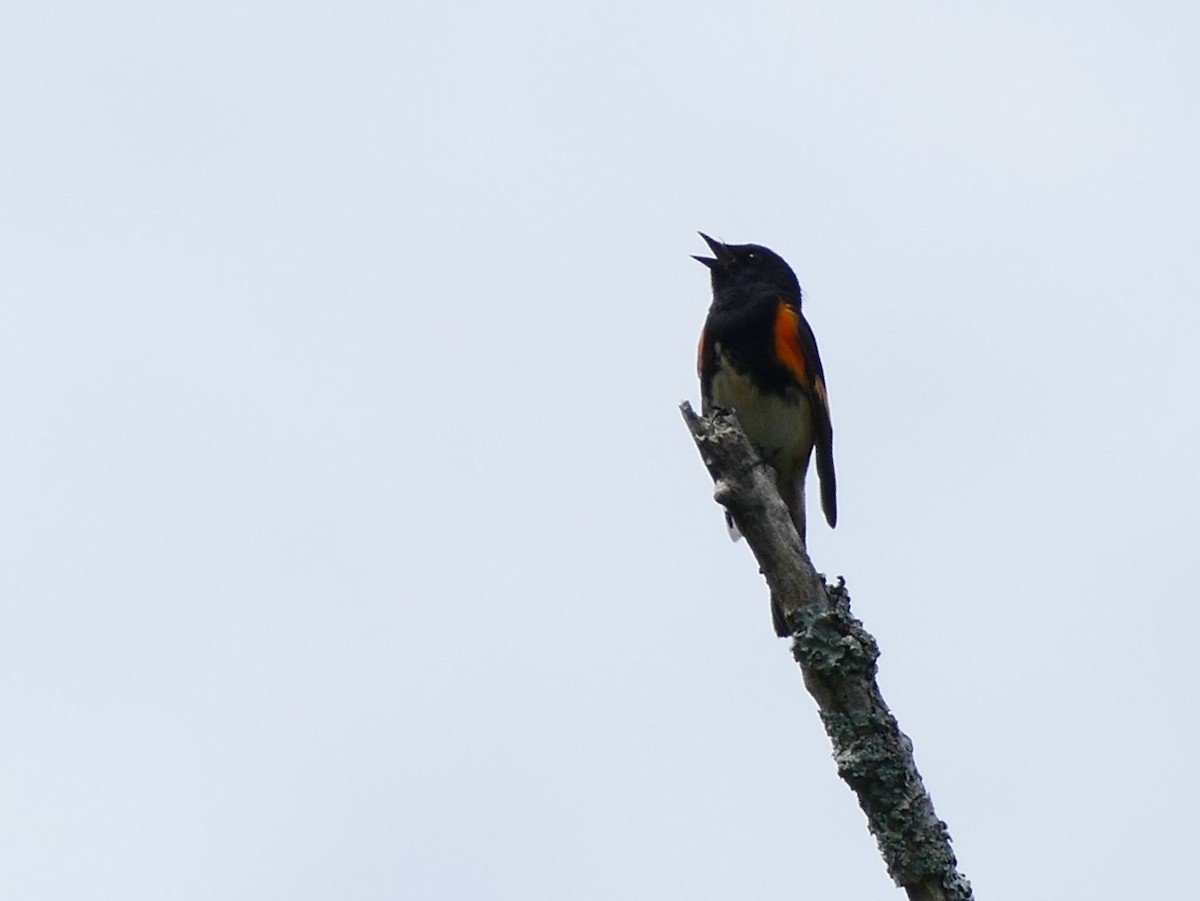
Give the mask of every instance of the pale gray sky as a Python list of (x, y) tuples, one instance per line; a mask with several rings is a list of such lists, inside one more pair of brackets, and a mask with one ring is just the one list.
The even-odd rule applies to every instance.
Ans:
[(594, 899), (897, 898), (783, 643), (773, 638), (765, 591), (746, 546), (732, 545), (675, 404), (696, 394), (693, 353), (709, 297), (697, 231), (774, 247), (797, 269), (828, 373), (841, 495), (839, 528), (810, 530), (817, 566), (848, 578), (855, 610), (882, 644), (881, 679), (980, 899), (1183, 897), (1195, 890), (1191, 811), (1199, 802), (1195, 558), (1198, 538), (1200, 215), (1200, 11), (1193, 4), (489, 3), (12, 3), (0, 10), (0, 412), (0, 846), (0, 896), (16, 899)]

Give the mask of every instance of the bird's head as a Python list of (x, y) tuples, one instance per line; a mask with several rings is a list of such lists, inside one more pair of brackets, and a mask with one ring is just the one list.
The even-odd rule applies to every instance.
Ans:
[(701, 232), (701, 236), (712, 251), (714, 257), (693, 256), (711, 270), (714, 295), (730, 289), (745, 286), (764, 286), (773, 288), (799, 301), (800, 287), (797, 278), (789, 265), (778, 254), (763, 246), (754, 244), (732, 245), (717, 241)]

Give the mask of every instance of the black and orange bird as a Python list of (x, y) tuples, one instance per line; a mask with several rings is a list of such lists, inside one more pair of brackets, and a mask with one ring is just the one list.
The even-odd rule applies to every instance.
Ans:
[[(788, 508), (802, 543), (806, 541), (805, 478), (814, 448), (824, 514), (831, 528), (836, 525), (837, 515), (832, 425), (824, 375), (815, 337), (801, 310), (802, 292), (797, 278), (787, 262), (768, 248), (756, 244), (726, 245), (700, 233), (714, 256), (694, 256), (711, 271), (713, 298), (700, 340), (698, 365), (704, 412), (717, 408), (734, 408), (745, 434), (774, 471), (777, 489)], [(784, 628), (775, 609), (777, 633)]]

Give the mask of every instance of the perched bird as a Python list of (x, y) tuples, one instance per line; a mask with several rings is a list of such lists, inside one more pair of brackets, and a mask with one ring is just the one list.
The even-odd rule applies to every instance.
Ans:
[[(814, 334), (801, 312), (801, 289), (793, 270), (780, 256), (762, 245), (725, 245), (701, 233), (714, 257), (694, 256), (711, 270), (713, 297), (700, 340), (698, 366), (704, 410), (733, 408), (747, 436), (775, 474), (775, 481), (803, 544), (806, 540), (805, 481), (810, 458), (815, 448), (823, 511), (830, 526), (836, 526), (836, 482), (832, 449), (832, 426), (823, 371)], [(776, 630), (781, 636), (789, 634), (777, 605), (773, 602)]]

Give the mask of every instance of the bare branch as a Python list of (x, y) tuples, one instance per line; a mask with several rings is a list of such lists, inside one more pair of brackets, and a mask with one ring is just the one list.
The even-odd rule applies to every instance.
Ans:
[(792, 652), (801, 669), (805, 686), (817, 702), (839, 772), (857, 796), (893, 880), (907, 891), (910, 901), (973, 901), (971, 885), (957, 870), (946, 824), (938, 819), (915, 764), (910, 740), (902, 733), (882, 697), (876, 682), (878, 644), (850, 612), (850, 599), (843, 580), (831, 587), (815, 570), (776, 489), (769, 469), (761, 463), (730, 410), (701, 417), (685, 401), (680, 409), (716, 486), (715, 497), (732, 515), (755, 556), (793, 634)]

